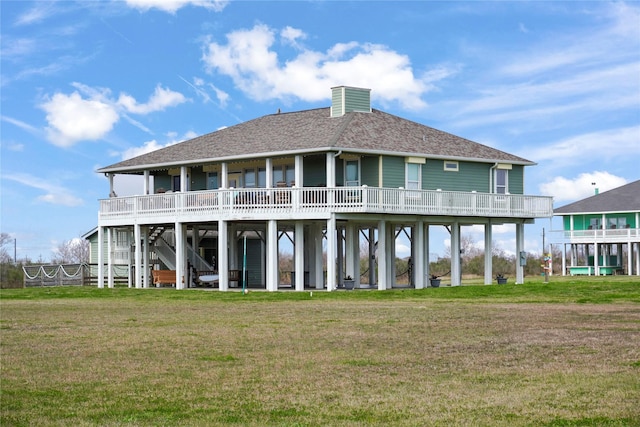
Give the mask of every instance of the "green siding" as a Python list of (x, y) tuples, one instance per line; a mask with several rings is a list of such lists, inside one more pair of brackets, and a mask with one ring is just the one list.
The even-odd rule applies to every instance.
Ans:
[(423, 165), (423, 189), (432, 190), (440, 189), (447, 191), (462, 191), (467, 192), (474, 191), (487, 193), (490, 192), (489, 175), (492, 164), (488, 164), (475, 162), (459, 162), (459, 169), (457, 172), (449, 171), (444, 171), (444, 160), (427, 159), (426, 165)]
[(331, 113), (332, 117), (338, 117), (343, 115), (348, 112), (371, 112), (370, 94), (370, 90), (366, 89), (345, 87), (336, 87), (332, 89), (332, 104)]
[[(583, 215), (573, 215), (573, 230), (588, 230), (591, 224), (591, 219), (597, 219), (602, 226), (602, 214), (585, 214)], [(609, 221), (610, 218), (617, 219), (624, 219), (628, 227), (633, 228), (639, 227), (637, 226), (634, 213), (612, 213), (605, 215), (605, 222), (604, 224), (605, 228), (610, 228)], [(570, 215), (562, 216), (564, 230), (570, 230), (571, 228)], [(623, 225), (619, 228), (625, 228)]]
[(207, 173), (203, 172), (202, 167), (192, 168), (191, 173), (192, 174), (191, 179), (191, 186), (190, 188), (192, 191), (205, 190), (207, 189)]
[(387, 156), (383, 156), (382, 161), (382, 186), (388, 188), (394, 188), (405, 187), (405, 161), (404, 157)]
[(304, 158), (303, 167), (304, 173), (303, 186), (307, 187), (326, 186), (326, 156), (322, 155), (318, 155), (316, 156), (309, 156)]
[(508, 174), (509, 194), (524, 194), (524, 166), (520, 165), (513, 165), (512, 169), (511, 169)]
[(377, 187), (379, 183), (378, 162), (378, 157), (369, 156), (361, 158), (361, 184), (366, 185), (372, 187)]
[(344, 173), (345, 161), (342, 159), (336, 159), (335, 169), (336, 175), (335, 179), (336, 185), (337, 186), (343, 186), (344, 184)]
[(370, 91), (366, 90), (351, 88), (345, 88), (345, 112), (350, 112), (354, 111), (359, 112), (371, 112), (370, 101)]
[(166, 173), (162, 175), (154, 175), (154, 193), (156, 193), (159, 188), (162, 188), (166, 190), (171, 190), (172, 186), (172, 178)]

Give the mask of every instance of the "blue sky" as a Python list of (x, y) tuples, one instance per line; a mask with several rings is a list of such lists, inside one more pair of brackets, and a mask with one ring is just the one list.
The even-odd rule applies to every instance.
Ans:
[[(1, 12), (1, 189), (1, 230), (16, 239), (18, 259), (48, 260), (59, 243), (82, 235), (97, 225), (98, 199), (108, 197), (108, 180), (94, 170), (142, 153), (267, 114), (329, 106), (331, 86), (347, 85), (371, 88), (373, 107), (533, 160), (539, 164), (526, 169), (525, 193), (555, 196), (556, 207), (593, 194), (594, 185), (602, 191), (639, 179), (640, 143), (640, 3), (634, 2), (341, 2), (334, 1), (280, 2), (157, 0), (122, 1), (1, 1)], [(552, 227), (547, 219), (526, 228), (526, 250), (541, 251), (541, 229)], [(514, 248), (512, 228), (496, 226), (493, 240), (508, 252)], [(116, 178), (116, 192), (120, 195), (141, 193), (141, 184)], [(443, 254), (446, 235), (435, 233), (431, 251)], [(463, 232), (482, 245), (482, 230), (465, 226)]]

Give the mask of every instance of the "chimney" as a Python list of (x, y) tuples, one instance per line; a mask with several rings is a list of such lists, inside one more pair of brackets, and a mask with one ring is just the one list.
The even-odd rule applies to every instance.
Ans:
[(371, 89), (343, 86), (331, 87), (332, 94), (331, 117), (339, 117), (349, 112), (371, 112), (371, 108), (370, 95)]

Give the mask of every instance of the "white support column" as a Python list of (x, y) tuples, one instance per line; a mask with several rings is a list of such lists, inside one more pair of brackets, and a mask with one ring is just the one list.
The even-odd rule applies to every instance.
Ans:
[(296, 291), (303, 291), (304, 289), (305, 272), (304, 263), (304, 251), (305, 247), (304, 240), (304, 223), (301, 219), (295, 222), (295, 229), (294, 240), (295, 244), (294, 255), (294, 271), (296, 272), (295, 279), (295, 283), (292, 283)]
[[(520, 252), (524, 251), (524, 223), (518, 223), (514, 226), (516, 226), (516, 259), (519, 259)], [(524, 284), (524, 266), (521, 266), (519, 262), (516, 262), (516, 284)]]
[(273, 186), (273, 165), (272, 160), (271, 158), (267, 158), (265, 163), (265, 170), (266, 188), (272, 188)]
[(634, 246), (636, 246), (635, 257), (636, 271), (636, 275), (640, 276), (640, 242), (639, 242)]
[(223, 162), (221, 165), (221, 174), (220, 178), (221, 188), (223, 189), (227, 189), (229, 188), (228, 183), (228, 166), (227, 162)]
[(332, 188), (336, 186), (336, 168), (335, 163), (336, 165), (334, 153), (328, 152), (326, 155), (326, 188)]
[(134, 284), (135, 288), (142, 288), (141, 280), (142, 276), (141, 271), (142, 266), (141, 265), (141, 226), (138, 224), (134, 224), (134, 263), (135, 279)]
[(109, 227), (107, 230), (107, 278), (108, 288), (114, 288), (113, 264), (113, 228)]
[(395, 263), (396, 253), (396, 229), (395, 225), (391, 224), (387, 224), (387, 254), (388, 252), (387, 261), (387, 282), (388, 284), (387, 289), (391, 289), (395, 286), (396, 282), (396, 267)]
[(413, 262), (413, 277), (414, 287), (417, 289), (424, 289), (426, 279), (424, 265), (425, 260), (424, 251), (425, 247), (424, 234), (424, 222), (421, 220), (414, 225), (413, 229), (415, 234), (412, 239), (414, 251), (412, 256)]
[(359, 271), (360, 273), (359, 264), (359, 234), (358, 227), (351, 221), (347, 223), (345, 230), (345, 263), (346, 267), (345, 276), (349, 276), (353, 278), (357, 287), (360, 283)]
[(430, 274), (430, 255), (429, 253), (430, 249), (429, 234), (430, 228), (429, 224), (424, 223), (424, 228), (424, 272), (423, 279), (426, 287), (428, 286)]
[(180, 171), (180, 192), (184, 192), (188, 191), (189, 185), (187, 171), (187, 167), (185, 166), (181, 166)]
[(594, 274), (596, 275), (600, 275), (599, 260), (599, 252), (598, 243), (594, 241)]
[(450, 246), (451, 250), (451, 286), (461, 286), (461, 272), (460, 251), (461, 247), (460, 234), (460, 225), (456, 220), (451, 226), (451, 242)]
[(104, 288), (104, 247), (103, 249), (104, 241), (104, 227), (98, 225), (98, 233), (97, 262), (97, 288)]
[(228, 231), (229, 239), (228, 243), (229, 253), (229, 257), (228, 262), (230, 270), (234, 270), (238, 269), (238, 235), (237, 228), (235, 224), (229, 224), (228, 227)]
[(143, 280), (143, 288), (150, 288), (150, 278), (149, 260), (150, 256), (149, 245), (149, 227), (144, 225), (141, 229), (143, 245), (143, 249), (142, 253), (143, 257), (142, 262), (142, 269), (144, 273)]
[(176, 289), (184, 289), (185, 285), (185, 254), (186, 250), (185, 245), (185, 231), (183, 223), (177, 222), (175, 224), (175, 251), (176, 257), (175, 261), (176, 273)]
[(337, 239), (337, 235), (335, 214), (332, 213), (330, 217), (327, 221), (327, 290), (330, 291), (337, 289), (336, 274), (336, 261)]
[(149, 170), (145, 170), (144, 172), (143, 189), (143, 194), (147, 195), (150, 194), (150, 175)]
[(493, 280), (492, 273), (492, 225), (490, 220), (484, 227), (484, 252), (484, 285), (491, 285)]
[(323, 289), (325, 285), (325, 273), (323, 269), (323, 227), (319, 224), (314, 228), (315, 250), (315, 258), (316, 280), (316, 287), (319, 289)]
[(115, 195), (114, 186), (114, 174), (110, 173), (106, 176), (108, 176), (109, 184), (109, 196), (111, 197)]
[(218, 222), (218, 251), (217, 264), (219, 279), (219, 291), (228, 291), (229, 283), (228, 281), (229, 277), (228, 273), (229, 269), (228, 252), (228, 226), (227, 221), (220, 219)]
[(562, 276), (566, 276), (566, 252), (567, 248), (566, 243), (563, 243), (562, 246)]
[(279, 279), (278, 278), (278, 247), (277, 243), (278, 239), (277, 220), (267, 220), (266, 247), (267, 251), (266, 256), (266, 287), (267, 291), (277, 291)]
[(378, 245), (377, 249), (378, 259), (378, 290), (385, 290), (390, 286), (387, 281), (388, 277), (387, 270), (388, 272), (387, 259), (387, 238), (388, 234), (386, 221), (380, 220), (378, 223)]
[(304, 186), (303, 177), (303, 156), (301, 155), (295, 155), (294, 174), (295, 183), (296, 187), (298, 187), (302, 188)]

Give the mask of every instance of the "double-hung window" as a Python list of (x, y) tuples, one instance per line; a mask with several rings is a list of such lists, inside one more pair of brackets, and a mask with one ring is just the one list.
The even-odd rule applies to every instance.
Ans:
[(412, 190), (417, 190), (421, 189), (421, 164), (417, 163), (406, 163), (406, 181), (405, 188)]
[(344, 178), (345, 176), (345, 186), (360, 186), (360, 159), (356, 160), (346, 160), (345, 163)]
[(495, 169), (495, 193), (500, 194), (508, 194), (508, 169)]

